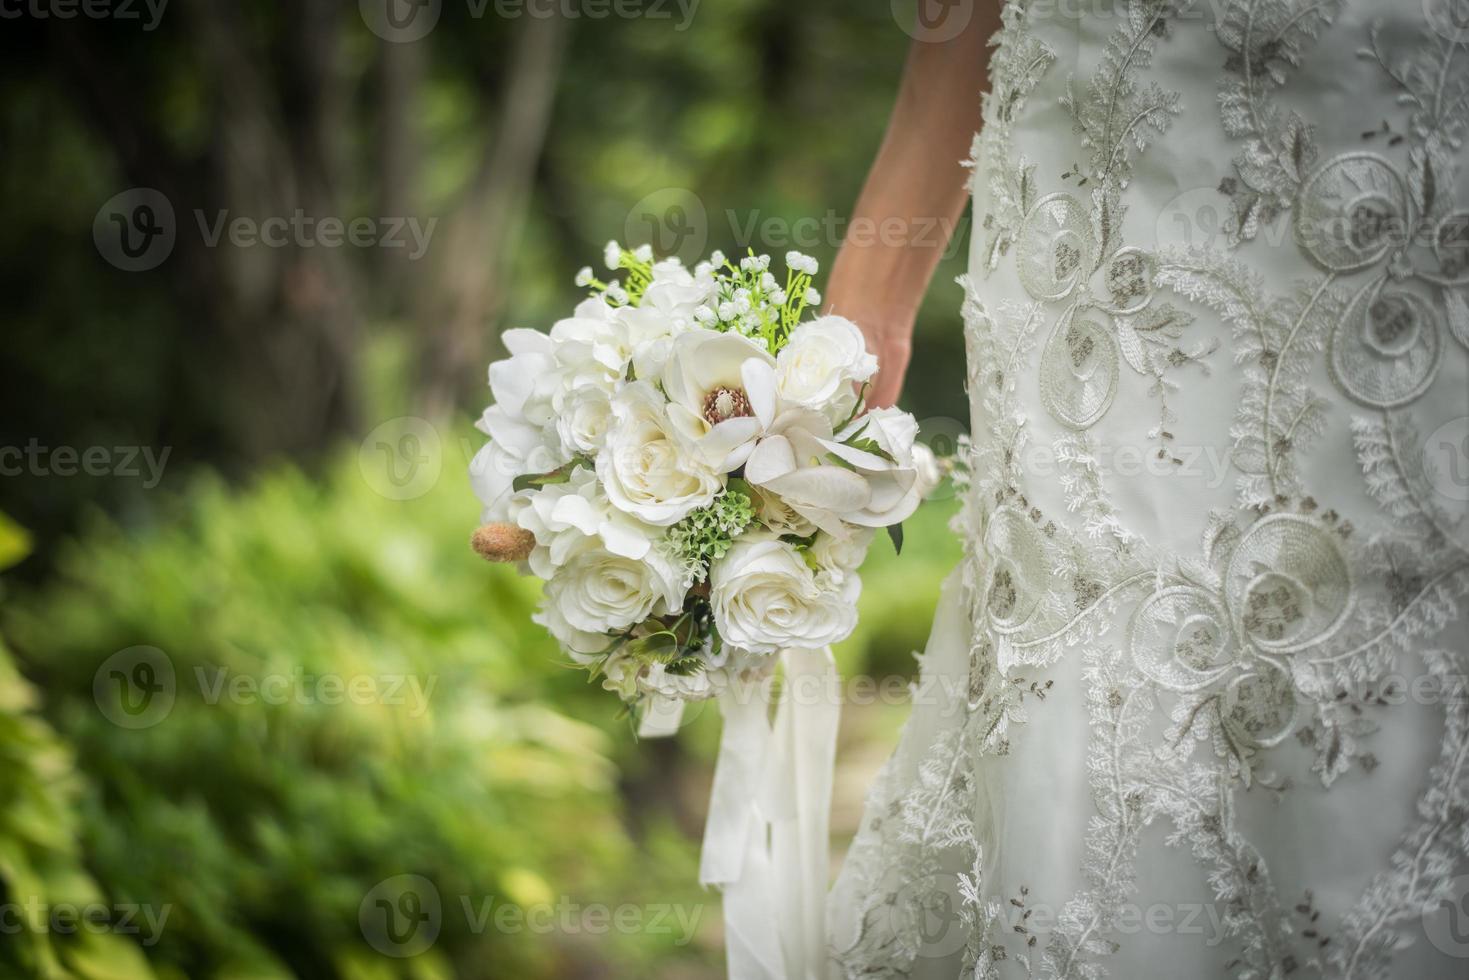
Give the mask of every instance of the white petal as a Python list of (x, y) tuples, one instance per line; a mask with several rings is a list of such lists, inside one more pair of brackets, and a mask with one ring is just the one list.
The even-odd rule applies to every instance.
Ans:
[(573, 494), (561, 497), (552, 508), (551, 519), (562, 524), (573, 527), (589, 536), (597, 533), (600, 518), (588, 500), (580, 496)]
[(761, 440), (752, 453), (745, 465), (745, 478), (755, 484), (763, 484), (794, 471), (796, 467), (795, 455), (790, 442), (783, 436), (776, 435)]
[(867, 481), (857, 474), (838, 466), (817, 466), (799, 469), (766, 482), (766, 486), (789, 503), (818, 504), (827, 510), (842, 513), (857, 511), (866, 508), (871, 496)]
[(501, 335), (501, 340), (506, 349), (513, 355), (533, 353), (550, 353), (552, 349), (552, 343), (550, 338), (542, 332), (526, 328), (515, 328), (504, 331)]
[(769, 429), (775, 419), (777, 404), (777, 379), (774, 371), (768, 363), (756, 358), (749, 358), (741, 365), (741, 373), (746, 395), (763, 429)]
[(848, 446), (832, 440), (820, 440), (823, 447), (836, 456), (862, 469), (877, 472), (884, 472), (893, 468), (894, 464), (888, 460), (874, 454)]
[(637, 560), (641, 559), (649, 552), (651, 545), (647, 537), (635, 530), (610, 521), (601, 526), (601, 535), (607, 550), (613, 554)]
[[(711, 465), (719, 466), (732, 454), (748, 444), (753, 449), (754, 440), (760, 434), (761, 426), (756, 418), (739, 417), (726, 420), (714, 426), (699, 442), (699, 448)], [(748, 451), (743, 455), (748, 456)]]

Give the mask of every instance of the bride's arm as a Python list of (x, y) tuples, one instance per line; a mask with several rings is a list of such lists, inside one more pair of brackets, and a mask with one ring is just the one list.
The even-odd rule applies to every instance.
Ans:
[(850, 233), (838, 252), (827, 288), (828, 308), (859, 323), (881, 368), (867, 397), (874, 408), (892, 404), (897, 398), (910, 355), (914, 321), (923, 296), (965, 206), (967, 172), (961, 166), (980, 123), (980, 93), (987, 86), (990, 36), (998, 29), (1000, 0), (976, 0), (946, 8), (950, 17), (967, 10), (968, 22), (955, 38), (941, 42), (917, 40), (912, 44), (887, 132), (852, 215)]

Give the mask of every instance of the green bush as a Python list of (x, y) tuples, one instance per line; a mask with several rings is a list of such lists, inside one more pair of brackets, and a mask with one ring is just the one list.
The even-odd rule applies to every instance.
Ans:
[[(708, 902), (694, 891), (695, 843), (656, 818), (642, 823), (652, 837), (634, 844), (621, 818), (613, 752), (635, 745), (613, 721), (616, 700), (556, 665), (554, 646), (528, 619), (538, 586), (507, 569), (487, 567), (466, 547), (476, 510), (463, 479), (444, 476), (426, 497), (398, 502), (375, 493), (353, 459), (342, 459), (319, 485), (287, 469), (238, 494), (203, 479), (150, 530), (129, 533), (101, 520), (61, 555), (54, 583), (8, 604), (3, 625), (27, 670), (45, 689), (47, 715), (72, 747), (88, 787), (78, 801), (84, 855), (110, 901), (169, 910), (165, 929), (146, 955), (163, 977), (513, 977), (566, 975), (581, 960), (613, 964), (618, 974), (647, 974), (646, 965), (711, 961), (709, 946), (680, 946), (680, 934), (595, 935), (476, 925), (486, 904)], [(403, 911), (402, 874), (429, 880), (442, 900), (438, 940), (417, 956), (383, 955), (379, 899)], [(9, 808), (29, 821), (0, 827), (0, 856), (39, 828), (65, 837), (73, 821), (54, 799), (48, 812)], [(32, 756), (28, 734), (0, 728), (0, 755)], [(352, 683), (377, 686), (367, 698), (348, 697)], [(713, 927), (719, 915), (712, 906), (699, 921)], [(389, 945), (388, 954), (420, 950)]]
[[(715, 710), (691, 711), (692, 725), (677, 742), (638, 743), (613, 698), (570, 668), (531, 617), (537, 583), (477, 559), (466, 545), (477, 511), (454, 459), (428, 494), (403, 502), (380, 495), (354, 458), (343, 456), (319, 482), (287, 468), (237, 492), (207, 477), (131, 531), (100, 519), (60, 554), (53, 581), (6, 604), (2, 624), (83, 778), (70, 778), (60, 743), (29, 711), (31, 691), (0, 659), (0, 762), (21, 776), (0, 786), (0, 877), (9, 889), (167, 912), (156, 943), (105, 935), (110, 974), (75, 965), (95, 948), (72, 943), (66, 967), (27, 967), (24, 976), (109, 980), (146, 976), (256, 980), (292, 976), (352, 980), (609, 975), (719, 976), (718, 898), (696, 889), (697, 835), (719, 721)], [(844, 673), (909, 673), (926, 636), (938, 586), (959, 550), (943, 525), (952, 507), (931, 503), (908, 523), (904, 555), (879, 538), (864, 572), (861, 627), (838, 652)], [(506, 903), (535, 907), (558, 902), (678, 906), (700, 929), (692, 944), (676, 922), (659, 932), (484, 926), (477, 917)], [(386, 914), (420, 909), (431, 881), (441, 912), (436, 942), (384, 947)], [(28, 936), (26, 944), (0, 946), (0, 961), (53, 964), (46, 937)], [(346, 699), (354, 679), (382, 696)]]
[[(142, 957), (117, 931), (104, 931), (101, 915), (105, 908), (101, 891), (84, 869), (72, 807), (79, 787), (71, 755), (56, 735), (35, 713), (38, 692), (19, 675), (4, 645), (0, 649), (0, 818), (0, 975), (55, 980), (146, 980), (153, 977)], [(19, 560), (27, 550), (25, 536), (0, 514), (0, 570)], [(96, 913), (95, 924), (85, 929), (75, 918), (82, 913)]]

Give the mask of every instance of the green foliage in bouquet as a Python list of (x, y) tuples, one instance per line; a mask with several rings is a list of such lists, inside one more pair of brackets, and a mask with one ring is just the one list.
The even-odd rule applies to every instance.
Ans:
[[(737, 538), (756, 520), (750, 495), (734, 486), (719, 495), (711, 505), (696, 510), (675, 524), (669, 531), (667, 545), (671, 552), (684, 566), (692, 581), (697, 583), (706, 581), (710, 563), (724, 556)], [(734, 484), (744, 483), (735, 479)]]
[[(794, 250), (786, 254), (786, 277), (783, 284), (770, 270), (770, 255), (757, 255), (751, 248), (736, 266), (720, 250), (694, 268), (695, 276), (707, 276), (715, 286), (709, 303), (698, 311), (699, 324), (707, 329), (744, 334), (774, 354), (782, 347), (810, 307), (820, 306), (821, 295), (812, 285), (819, 264), (810, 257)], [(626, 277), (605, 282), (597, 278), (589, 266), (581, 269), (575, 283), (614, 306), (638, 306), (653, 280), (655, 260), (651, 246), (645, 245), (629, 250), (613, 240), (605, 247), (605, 263), (608, 269)]]
[[(7, 604), (2, 624), (23, 662), (46, 690), (46, 715), (70, 745), (84, 782), (73, 814), (64, 754), (27, 708), (32, 698), (9, 667), (0, 667), (0, 877), (6, 892), (90, 897), (77, 846), (108, 901), (169, 908), (166, 928), (151, 948), (109, 938), (108, 973), (86, 971), (82, 948), (50, 951), (43, 936), (0, 942), (0, 976), (149, 977), (141, 953), (164, 979), (305, 977), (350, 980), (562, 976), (613, 963), (617, 975), (646, 975), (651, 962), (697, 963), (711, 954), (680, 943), (680, 933), (503, 930), (476, 917), (505, 905), (686, 902), (709, 924), (719, 917), (712, 901), (691, 891), (694, 842), (645, 817), (649, 835), (634, 845), (621, 818), (612, 751), (637, 751), (631, 738), (609, 739), (610, 709), (576, 672), (547, 667), (554, 645), (529, 619), (539, 587), (508, 569), (488, 570), (463, 545), (466, 489), (447, 475), (425, 498), (396, 502), (375, 493), (351, 457), (318, 483), (287, 469), (237, 493), (205, 478), (152, 530), (130, 533), (101, 521), (60, 556), (57, 582)], [(442, 908), (435, 941), (408, 958), (383, 954), (372, 893), (405, 874), (432, 881)], [(117, 725), (122, 694), (93, 682), (109, 657), (140, 645), (157, 648), (174, 692), (166, 710), (138, 728)], [(356, 683), (372, 694), (364, 701), (341, 695)]]

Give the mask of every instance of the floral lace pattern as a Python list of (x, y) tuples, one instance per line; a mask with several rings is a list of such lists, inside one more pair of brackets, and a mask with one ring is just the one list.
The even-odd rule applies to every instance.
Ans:
[[(832, 956), (843, 977), (928, 977), (938, 962), (960, 977), (1102, 978), (1129, 939), (1118, 923), (1138, 889), (1138, 854), (1160, 827), (1168, 848), (1191, 856), (1232, 954), (1219, 963), (1240, 980), (1305, 976), (1387, 978), (1427, 908), (1450, 897), (1453, 879), (1469, 870), (1469, 713), (1462, 698), (1444, 706), (1438, 760), (1420, 775), (1416, 813), (1361, 895), (1325, 913), (1310, 881), (1278, 881), (1241, 807), (1305, 792), (1288, 759), (1304, 751), (1317, 794), (1380, 776), (1379, 733), (1396, 718), (1395, 672), (1411, 661), (1444, 686), (1469, 671), (1461, 617), (1469, 583), (1469, 512), (1431, 486), (1422, 430), (1469, 357), (1469, 212), (1458, 170), (1469, 113), (1469, 30), (1453, 31), (1456, 0), (1392, 3), (1393, 23), (1349, 39), (1341, 30), (1364, 0), (1224, 0), (1211, 16), (1188, 0), (1121, 0), (1095, 66), (1058, 96), (1085, 161), (1062, 172), (1016, 134), (1058, 60), (1032, 2), (1007, 2), (973, 161), (977, 212), (972, 275), (1005, 279), (995, 289), (964, 280), (974, 430), (963, 509), (954, 525), (969, 547), (958, 581), (969, 625), (967, 682), (958, 696), (925, 701), (869, 798), (869, 819), (854, 844), (841, 882), (856, 906)], [(987, 818), (1016, 741), (1054, 722), (1056, 684), (1077, 686), (1072, 705), (1087, 716), (1090, 807), (1075, 891), (1054, 901), (1055, 920), (1039, 927), (1032, 883), (991, 879), (1004, 844)], [(1155, 398), (1159, 415), (1146, 437), (1157, 460), (1176, 466), (1181, 377), (1231, 380), (1226, 460), (1234, 484), (1233, 506), (1211, 509), (1195, 548), (1163, 548), (1130, 521), (1102, 464), (1120, 399)], [(1176, 38), (1209, 30), (1219, 45), (1218, 125), (1237, 150), (1223, 181), (1223, 245), (1153, 245), (1126, 219), (1150, 149), (1172, 140), (1185, 104), (1156, 67)], [(1327, 32), (1335, 46), (1356, 42), (1364, 78), (1397, 91), (1397, 114), (1348, 143), (1290, 92), (1312, 70)], [(1303, 271), (1284, 294), (1259, 263), (1266, 236)], [(1319, 479), (1320, 454), (1346, 447), (1361, 483), (1356, 489)], [(1038, 447), (1056, 461), (1055, 493), (1042, 492), (1024, 461)], [(938, 947), (924, 933), (935, 915), (949, 922)], [(928, 653), (920, 691), (943, 669)]]

